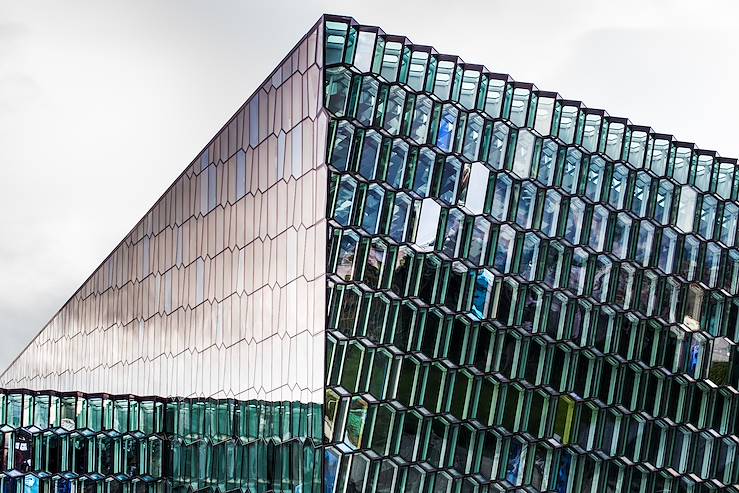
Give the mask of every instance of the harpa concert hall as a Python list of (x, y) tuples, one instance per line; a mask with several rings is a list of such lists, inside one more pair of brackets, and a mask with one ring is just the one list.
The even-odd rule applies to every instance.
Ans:
[(737, 161), (522, 82), (345, 17), (324, 15), (0, 377), (0, 485), (2, 493), (329, 492), (495, 493), (500, 492), (739, 492), (739, 248), (739, 178)]

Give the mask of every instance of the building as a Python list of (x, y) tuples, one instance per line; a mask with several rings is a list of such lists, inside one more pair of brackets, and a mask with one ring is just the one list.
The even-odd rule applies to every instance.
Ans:
[(154, 492), (210, 489), (291, 492), (684, 492), (739, 491), (737, 422), (739, 418), (739, 251), (736, 244), (739, 190), (736, 161), (551, 93), (344, 17), (323, 16), (98, 269), (2, 375), (3, 488), (16, 492)]

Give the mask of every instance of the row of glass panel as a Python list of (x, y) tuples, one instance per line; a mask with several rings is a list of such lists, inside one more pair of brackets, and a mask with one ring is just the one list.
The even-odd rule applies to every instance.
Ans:
[[(403, 192), (409, 199), (434, 197), (443, 205), (456, 205), (471, 215), (490, 214), (498, 221), (510, 221), (525, 229), (539, 229), (549, 236), (555, 235), (560, 201), (570, 202), (581, 215), (586, 206), (592, 212), (591, 201), (604, 203), (595, 207), (594, 217), (604, 226), (609, 215), (616, 217), (614, 210), (624, 210), (618, 216), (624, 223), (639, 223), (639, 218), (649, 219), (652, 227), (672, 225), (682, 232), (694, 232), (703, 239), (716, 240), (726, 247), (734, 246), (739, 216), (739, 206), (733, 201), (718, 200), (714, 195), (697, 193), (693, 187), (686, 185), (680, 186), (666, 178), (658, 179), (643, 171), (630, 171), (619, 164), (608, 163), (598, 156), (588, 158), (575, 148), (560, 148), (555, 144), (536, 145), (533, 162), (538, 164), (533, 182), (517, 180), (510, 172), (500, 172), (501, 167), (480, 162), (469, 163), (454, 157), (436, 153), (432, 148), (411, 146), (401, 139), (382, 138), (375, 130), (357, 130), (346, 121), (338, 121), (329, 132), (334, 141), (329, 161), (337, 170), (354, 172), (371, 181), (377, 180)], [(352, 199), (351, 191), (357, 188), (357, 179), (343, 176), (341, 184), (334, 184), (340, 193), (337, 199), (343, 205)], [(596, 249), (604, 247), (602, 233), (588, 237), (567, 239), (574, 243), (594, 243)], [(378, 205), (382, 205), (383, 187), (379, 185), (370, 185)], [(367, 222), (368, 232), (374, 235), (377, 224)]]
[[(527, 127), (542, 135), (553, 135), (566, 144), (575, 143), (587, 151), (602, 154), (614, 160), (622, 160), (636, 167), (647, 167), (662, 175), (666, 169), (683, 185), (689, 181), (702, 191), (717, 191), (724, 199), (735, 193), (739, 183), (735, 183), (734, 171), (736, 160), (717, 157), (716, 152), (697, 149), (694, 144), (676, 141), (672, 136), (654, 133), (647, 127), (631, 125), (626, 119), (608, 116), (604, 111), (587, 108), (579, 102), (562, 100), (556, 93), (539, 91), (531, 84), (514, 82), (504, 75), (486, 73), (478, 66), (470, 66), (473, 70), (465, 70), (455, 57), (431, 54), (427, 46), (414, 53), (433, 63), (413, 64), (415, 70), (396, 70), (381, 66), (388, 60), (395, 60), (394, 69), (401, 60), (396, 54), (386, 57), (381, 54), (387, 44), (380, 42), (365, 49), (377, 49), (372, 67), (352, 65), (354, 50), (348, 50), (341, 56), (346, 36), (340, 34), (342, 27), (333, 31), (327, 26), (326, 63), (326, 105), (337, 117), (347, 113), (363, 122), (384, 126), (389, 131), (400, 128), (399, 115), (410, 114), (416, 106), (426, 117), (416, 115), (412, 126), (416, 132), (422, 130), (432, 113), (431, 106), (449, 101), (444, 107), (447, 121), (462, 112), (471, 111), (472, 119), (504, 118), (516, 127)], [(372, 75), (362, 76), (356, 72), (371, 72)], [(405, 57), (404, 61), (409, 64), (414, 57)], [(375, 37), (364, 37), (365, 41), (374, 41)], [(421, 102), (412, 101), (420, 93)], [(342, 63), (349, 67), (330, 67)], [(409, 77), (412, 73), (422, 78)], [(437, 64), (439, 57), (446, 59)]]
[[(363, 453), (343, 454), (333, 447), (327, 450), (327, 465), (337, 471), (327, 477), (326, 491), (338, 493), (370, 492), (437, 493), (491, 493), (516, 492), (537, 493), (543, 491), (562, 493), (574, 492), (595, 493), (637, 492), (644, 493), (706, 493), (714, 491), (731, 492), (739, 491), (736, 486), (718, 482), (702, 482), (697, 478), (680, 477), (670, 469), (656, 470), (615, 459), (607, 460), (594, 454), (579, 454), (568, 448), (557, 449), (546, 443), (532, 444), (518, 444), (514, 438), (504, 438), (503, 443), (491, 448), (482, 460), (481, 469), (497, 473), (500, 479), (488, 481), (491, 474), (483, 475), (462, 476), (446, 470), (431, 471), (418, 464), (402, 465), (389, 458), (376, 459)], [(512, 454), (504, 461), (494, 455), (497, 451)]]
[[(475, 364), (459, 368), (452, 366), (446, 358), (428, 362), (423, 354), (394, 355), (386, 348), (368, 348), (360, 342), (329, 339), (327, 382), (353, 394), (361, 395), (369, 393), (379, 400), (394, 400), (405, 406), (422, 406), (432, 413), (450, 413), (459, 419), (475, 419), (487, 424), (502, 424), (508, 412), (513, 412), (500, 389), (507, 388), (509, 381), (525, 381), (517, 386), (531, 392), (538, 388), (543, 394), (526, 397), (537, 400), (566, 394), (577, 400), (597, 399), (599, 407), (617, 406), (625, 412), (645, 412), (655, 418), (665, 418), (674, 423), (689, 423), (698, 429), (710, 428), (720, 435), (734, 434), (739, 406), (739, 398), (735, 392), (683, 377), (670, 376), (659, 370), (648, 370), (636, 363), (626, 363), (614, 356), (604, 358), (595, 350), (574, 351), (567, 344), (547, 345), (545, 338), (530, 338), (498, 331), (492, 340), (482, 331), (484, 346), (475, 348)], [(543, 436), (537, 423), (530, 423), (534, 428), (526, 428), (533, 436)], [(718, 366), (714, 371), (726, 370)]]
[[(0, 490), (6, 493), (165, 493), (178, 490), (161, 480), (142, 480), (141, 478), (129, 479), (110, 478), (103, 480), (86, 477), (76, 478), (69, 478), (57, 475), (49, 477), (41, 477), (31, 474), (7, 476), (0, 473)], [(179, 491), (185, 492), (188, 488), (183, 488)]]
[[(495, 428), (482, 429), (479, 422), (460, 423), (443, 416), (428, 416), (420, 409), (403, 410), (386, 403), (369, 403), (360, 397), (340, 398), (330, 391), (327, 395), (327, 437), (341, 451), (368, 450), (380, 456), (397, 456), (402, 462), (419, 462), (429, 469), (452, 469), (460, 474), (480, 474), (487, 479), (505, 479), (505, 469), (484, 467), (492, 461), (499, 461), (509, 467), (520, 460), (520, 446), (548, 443), (554, 446), (572, 444), (580, 450), (592, 451), (606, 457), (623, 457), (633, 462), (647, 463), (660, 469), (669, 467), (681, 474), (693, 474), (702, 479), (717, 478), (729, 485), (739, 478), (739, 466), (736, 459), (736, 437), (720, 437), (709, 431), (699, 432), (688, 426), (676, 426), (662, 420), (652, 421), (641, 415), (621, 415), (617, 409), (600, 410), (592, 403), (577, 403), (567, 396), (551, 401), (534, 394), (532, 399), (515, 401), (512, 391), (507, 397), (513, 407)], [(525, 434), (513, 441), (519, 446), (506, 457), (506, 447), (500, 448), (510, 431), (527, 426), (543, 429), (550, 426), (554, 433), (548, 437)], [(518, 391), (519, 398), (532, 395)]]
[(299, 438), (321, 439), (321, 405), (298, 402), (279, 402), (200, 399), (169, 399), (99, 394), (59, 393), (48, 391), (8, 390), (0, 389), (0, 431), (19, 428), (41, 430), (61, 428), (65, 430), (115, 431), (119, 433), (138, 432), (145, 434), (162, 434), (173, 435), (186, 440), (208, 439), (214, 441), (236, 438), (245, 441), (260, 439), (271, 439), (278, 442)]
[(0, 467), (9, 474), (30, 473), (45, 476), (63, 473), (67, 478), (86, 476), (95, 479), (114, 476), (120, 480), (141, 477), (155, 480), (164, 478), (177, 484), (195, 485), (237, 483), (255, 485), (273, 478), (279, 482), (293, 483), (312, 482), (318, 446), (311, 441), (291, 440), (280, 444), (267, 440), (258, 440), (245, 444), (236, 440), (214, 443), (207, 440), (200, 440), (192, 443), (160, 436), (124, 435), (101, 433), (52, 431), (31, 433), (24, 428), (0, 435), (0, 446), (3, 451)]
[[(341, 280), (362, 283), (373, 289), (393, 289), (398, 296), (415, 297), (426, 304), (445, 306), (449, 309), (467, 311), (470, 318), (477, 320), (492, 318), (511, 325), (522, 325), (532, 332), (557, 332), (569, 305), (582, 307), (579, 322), (592, 311), (592, 306), (610, 302), (614, 308), (599, 309), (601, 314), (615, 316), (615, 311), (626, 309), (634, 312), (631, 317), (651, 317), (676, 326), (689, 333), (702, 329), (704, 339), (710, 336), (726, 337), (733, 345), (739, 338), (738, 306), (734, 299), (719, 291), (709, 291), (698, 283), (686, 283), (650, 270), (635, 269), (626, 263), (617, 263), (604, 255), (587, 255), (583, 249), (572, 249), (559, 242), (537, 241), (530, 244), (525, 234), (504, 245), (508, 265), (500, 266), (504, 273), (516, 272), (529, 282), (501, 274), (494, 257), (492, 268), (475, 269), (460, 261), (443, 260), (442, 255), (418, 253), (408, 248), (394, 247), (381, 241), (362, 238), (351, 230), (335, 230), (331, 236), (329, 266)], [(515, 255), (512, 263), (509, 255)], [(578, 301), (584, 295), (589, 297)]]
[[(238, 489), (254, 491), (319, 491), (322, 472), (321, 465), (322, 413), (320, 404), (200, 399), (170, 399), (66, 393), (5, 390), (0, 393), (0, 413), (2, 420), (0, 446), (3, 450), (0, 467), (10, 478), (25, 474), (28, 481), (7, 483), (7, 489), (21, 488), (26, 493), (34, 493), (39, 489), (51, 491), (72, 491), (77, 488), (98, 492), (107, 491), (115, 484), (116, 491), (131, 491), (126, 480), (166, 481), (168, 486), (182, 486), (190, 489), (217, 488), (223, 491)], [(60, 486), (53, 477), (60, 475), (70, 480)]]
[[(445, 209), (431, 199), (415, 200), (403, 193), (395, 193), (378, 184), (365, 185), (357, 182), (349, 175), (333, 175), (330, 199), (332, 216), (339, 225), (353, 227), (366, 236), (380, 234), (396, 242), (412, 242), (418, 251), (436, 250), (451, 258), (461, 258), (479, 266), (490, 265), (500, 273), (517, 273), (529, 280), (547, 278), (536, 271), (536, 263), (540, 258), (539, 251), (549, 238), (563, 238), (550, 243), (572, 252), (572, 261), (578, 268), (570, 278), (575, 284), (569, 287), (578, 295), (583, 294), (585, 278), (582, 271), (590, 259), (600, 258), (603, 268), (610, 270), (611, 265), (621, 260), (629, 260), (638, 266), (659, 269), (654, 275), (674, 274), (684, 281), (699, 281), (709, 287), (720, 287), (734, 295), (739, 288), (739, 250), (721, 248), (717, 243), (701, 241), (697, 236), (680, 234), (670, 227), (657, 228), (649, 221), (635, 222), (626, 214), (609, 213), (603, 206), (587, 204), (577, 198), (562, 200), (553, 190), (526, 198), (530, 208), (520, 220), (529, 222), (524, 226), (535, 231), (525, 232), (515, 224), (498, 224), (493, 213), (491, 218), (483, 216), (473, 217), (458, 208)], [(516, 251), (524, 256), (518, 271), (512, 270)], [(377, 255), (383, 255), (384, 243), (372, 243)], [(633, 275), (636, 266), (624, 265), (625, 270)], [(507, 182), (503, 174), (498, 183)], [(550, 274), (556, 274), (558, 269), (549, 269)], [(583, 245), (573, 249), (570, 244)], [(598, 257), (595, 252), (605, 252)]]

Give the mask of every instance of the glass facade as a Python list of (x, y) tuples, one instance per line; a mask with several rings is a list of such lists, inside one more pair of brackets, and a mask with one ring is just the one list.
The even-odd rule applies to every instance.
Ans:
[(739, 177), (735, 161), (547, 91), (343, 17), (323, 16), (98, 269), (2, 375), (0, 396), (0, 483), (5, 493), (46, 493), (170, 491), (491, 493), (498, 492), (739, 492), (737, 421), (739, 417)]
[(330, 17), (325, 24), (325, 104), (331, 116), (328, 133), (329, 203), (325, 430), (326, 438), (326, 492), (673, 492), (738, 491), (737, 415), (739, 379), (738, 322), (739, 251), (736, 244), (739, 182), (735, 161), (596, 110), (494, 72), (343, 17)]
[(325, 333), (325, 143), (326, 114), (322, 102), (322, 22), (315, 25), (190, 164), (168, 190), (0, 377), (3, 387), (160, 396), (232, 398), (240, 400), (323, 402), (323, 366)]
[(292, 402), (237, 401), (230, 399), (172, 399), (92, 394), (25, 391), (5, 391), (0, 394), (0, 448), (2, 452), (0, 467), (0, 489), (10, 493), (82, 492), (89, 493), (155, 493), (202, 490), (267, 492), (272, 491), (297, 491), (319, 493), (321, 489), (321, 461), (322, 419), (321, 404)]

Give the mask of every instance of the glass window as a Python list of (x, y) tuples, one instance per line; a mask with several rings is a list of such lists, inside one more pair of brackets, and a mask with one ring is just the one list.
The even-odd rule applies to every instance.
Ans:
[(535, 278), (541, 240), (533, 233), (527, 233), (524, 237), (520, 263), (519, 274), (525, 279), (531, 281)]
[(427, 198), (422, 201), (416, 234), (415, 245), (422, 251), (432, 251), (435, 245), (439, 221), (441, 211), (441, 207), (433, 198)]
[(546, 139), (544, 142), (542, 149), (539, 163), (537, 180), (542, 184), (546, 186), (551, 186), (553, 182), (555, 167), (558, 151), (558, 145), (554, 141)]
[(468, 214), (477, 215), (482, 214), (484, 208), (488, 185), (490, 171), (485, 165), (479, 162), (475, 162), (465, 166), (464, 175), (462, 179), (464, 190), (464, 201), (460, 200), (460, 204)]
[(621, 150), (625, 131), (625, 127), (624, 123), (612, 121), (608, 125), (608, 132), (606, 140), (605, 152), (612, 160), (619, 160), (621, 157)]
[(502, 169), (503, 167), (508, 141), (508, 137), (510, 129), (507, 125), (501, 122), (496, 122), (493, 128), (493, 132), (487, 162), (495, 169)]
[(601, 158), (597, 156), (591, 157), (591, 159), (589, 164), (585, 192), (586, 196), (595, 202), (600, 200), (604, 177), (605, 165), (605, 161)]
[(399, 134), (403, 114), (406, 92), (398, 86), (391, 86), (389, 91), (388, 98), (384, 114), (384, 122), (383, 127), (389, 132), (394, 135)]
[(684, 232), (691, 232), (693, 229), (693, 223), (696, 211), (697, 191), (691, 186), (686, 185), (680, 188), (680, 197), (676, 222), (677, 227)]
[(585, 206), (583, 201), (576, 197), (573, 197), (570, 201), (567, 217), (564, 237), (573, 244), (579, 243), (583, 224), (583, 218)]
[(646, 173), (640, 172), (637, 176), (634, 188), (631, 205), (631, 209), (633, 213), (640, 217), (646, 217), (647, 209), (649, 202), (650, 190), (651, 182), (650, 177)]
[(382, 58), (380, 75), (388, 81), (393, 82), (397, 80), (398, 73), (398, 69), (400, 65), (400, 59), (403, 48), (402, 44), (398, 42), (393, 41), (386, 43)]
[(374, 50), (376, 34), (374, 32), (364, 31), (359, 31), (357, 38), (355, 56), (353, 65), (361, 72), (369, 72), (374, 55)]
[(475, 218), (474, 228), (469, 248), (468, 259), (476, 265), (481, 265), (485, 262), (491, 227), (490, 222), (484, 217), (480, 216)]
[(713, 238), (713, 232), (716, 221), (717, 204), (717, 200), (713, 197), (709, 195), (705, 195), (703, 198), (700, 213), (700, 221), (698, 227), (698, 233), (704, 238), (709, 240)]
[(356, 188), (357, 184), (355, 180), (349, 176), (343, 176), (340, 181), (334, 209), (334, 217), (339, 224), (346, 226), (350, 224), (352, 209), (354, 204)]
[(534, 129), (542, 135), (545, 136), (550, 134), (552, 118), (554, 111), (555, 101), (556, 101), (554, 97), (546, 97), (540, 93), (537, 102)]
[(594, 274), (592, 283), (592, 295), (597, 301), (605, 302), (609, 294), (609, 286), (612, 267), (613, 263), (609, 258), (603, 255), (599, 255), (594, 265)]
[(587, 265), (588, 255), (582, 248), (576, 248), (573, 253), (569, 278), (569, 287), (576, 295), (582, 295), (585, 287), (585, 274)]
[(569, 148), (567, 151), (561, 181), (562, 179), (561, 185), (564, 190), (571, 194), (575, 194), (577, 192), (579, 172), (582, 165), (582, 153), (578, 150), (574, 148)]
[(445, 60), (440, 60), (437, 65), (436, 75), (433, 93), (443, 101), (450, 99), (450, 92), (453, 80), (453, 77), (455, 69), (455, 64), (453, 61)]
[(460, 183), (461, 163), (457, 158), (449, 156), (446, 160), (443, 168), (439, 193), (439, 198), (450, 205), (456, 202), (459, 183)]
[(639, 240), (636, 244), (636, 251), (635, 255), (636, 261), (645, 267), (648, 266), (652, 255), (652, 243), (654, 240), (654, 226), (649, 221), (645, 220), (639, 224)]
[(708, 366), (708, 373), (707, 377), (717, 385), (729, 384), (730, 368), (730, 360), (733, 347), (732, 342), (725, 338), (715, 338), (712, 343), (712, 349)]
[(668, 274), (672, 273), (674, 264), (677, 237), (677, 233), (669, 228), (667, 228), (662, 231), (662, 236), (659, 251), (659, 258), (658, 265), (661, 270)]
[(628, 250), (632, 221), (628, 215), (624, 213), (619, 213), (613, 226), (612, 246), (611, 250), (617, 258), (626, 258)]
[(532, 182), (526, 182), (521, 186), (518, 206), (516, 214), (516, 223), (523, 227), (525, 229), (530, 229), (532, 224), (538, 188)]
[(343, 60), (343, 55), (344, 45), (347, 33), (348, 25), (342, 22), (327, 21), (325, 26), (326, 30), (326, 64), (329, 65), (339, 63)]
[[(374, 77), (366, 76), (362, 79), (362, 85), (357, 104), (356, 116), (357, 120), (365, 126), (370, 126), (373, 122), (375, 109), (378, 97), (379, 83)], [(336, 116), (342, 116), (338, 112)]]
[(551, 189), (547, 191), (544, 203), (542, 214), (541, 225), (540, 230), (546, 235), (550, 237), (556, 236), (558, 221), (561, 197), (559, 193)]
[(347, 282), (353, 278), (354, 268), (358, 238), (356, 234), (350, 231), (346, 231), (341, 236), (340, 244), (338, 252), (337, 264), (335, 270), (338, 276)]
[(337, 126), (331, 154), (330, 162), (332, 166), (341, 171), (346, 171), (351, 150), (352, 142), (354, 134), (354, 127), (346, 122), (342, 121)]
[(673, 152), (672, 173), (672, 177), (679, 183), (683, 185), (687, 184), (692, 153), (691, 148), (685, 147), (677, 147)]
[(488, 85), (485, 100), (485, 112), (494, 119), (500, 117), (502, 105), (504, 99), (505, 85), (505, 81), (503, 80), (492, 78), (488, 78)]
[(528, 113), (529, 99), (531, 91), (525, 87), (515, 87), (511, 102), (509, 119), (518, 127), (525, 127)]
[(510, 196), (512, 183), (510, 178), (504, 174), (498, 174), (496, 177), (491, 209), (491, 215), (497, 220), (501, 222), (506, 220), (510, 200)]
[(723, 244), (730, 247), (734, 246), (737, 227), (737, 219), (739, 216), (739, 207), (733, 203), (726, 203), (723, 212), (721, 227), (720, 239)]
[[(326, 68), (326, 106), (328, 110), (337, 116), (344, 116), (346, 109), (346, 105), (351, 79), (351, 73), (342, 67)], [(252, 122), (252, 114), (250, 109), (250, 128), (255, 129), (256, 121)]]
[(662, 139), (655, 139), (652, 144), (652, 148), (649, 166), (654, 173), (659, 176), (664, 176), (666, 172), (666, 166), (670, 148), (670, 141)]
[(389, 234), (391, 238), (398, 242), (405, 241), (408, 224), (410, 208), (411, 208), (411, 199), (403, 193), (396, 195), (391, 220)]
[(454, 138), (458, 115), (458, 110), (452, 104), (446, 104), (443, 108), (439, 125), (436, 145), (444, 152), (448, 153), (452, 151), (452, 147), (454, 142)]
[(713, 155), (700, 154), (695, 165), (694, 185), (702, 192), (708, 192), (710, 187), (711, 173), (713, 166)]
[(648, 136), (647, 132), (640, 130), (634, 130), (631, 134), (628, 150), (628, 162), (637, 168), (643, 168), (644, 159), (646, 152), (646, 148)]
[(506, 273), (510, 271), (515, 236), (515, 232), (511, 227), (504, 223), (500, 228), (497, 240), (497, 244), (494, 261), (494, 266), (499, 272)]
[(513, 172), (521, 178), (528, 178), (530, 175), (532, 159), (534, 151), (534, 147), (536, 140), (534, 134), (527, 130), (519, 130), (516, 142), (516, 150), (513, 165)]
[(382, 138), (381, 138), (380, 134), (373, 130), (368, 130), (364, 135), (362, 142), (362, 148), (359, 161), (359, 173), (369, 180), (375, 179), (376, 175), (378, 159), (380, 151)]
[(426, 143), (429, 129), (429, 124), (431, 116), (432, 104), (431, 99), (422, 95), (416, 97), (411, 128), (410, 137), (420, 144)]
[(390, 153), (389, 161), (387, 171), (386, 181), (394, 188), (398, 189), (402, 187), (403, 180), (406, 169), (406, 162), (408, 155), (408, 144), (401, 140), (397, 139), (393, 141), (393, 144)]
[(383, 204), (385, 190), (381, 185), (373, 184), (368, 187), (363, 211), (362, 228), (368, 233), (372, 235), (377, 233), (379, 228), (379, 222)]
[(594, 113), (590, 113), (585, 116), (584, 128), (582, 138), (582, 146), (591, 152), (597, 152), (601, 128), (602, 116)]
[(596, 205), (593, 210), (592, 217), (590, 223), (590, 232), (589, 243), (590, 247), (597, 251), (602, 251), (604, 247), (609, 214), (607, 209), (600, 205)]
[(486, 269), (483, 269), (477, 273), (472, 301), (471, 313), (479, 319), (485, 319), (489, 313), (491, 300), (494, 284), (494, 277), (492, 273)]
[(473, 161), (477, 160), (479, 153), (482, 131), (484, 120), (478, 115), (473, 113), (468, 117), (467, 122), (463, 147), (463, 154), (468, 160)]
[(614, 166), (611, 182), (611, 186), (608, 199), (610, 204), (617, 209), (623, 209), (628, 177), (628, 171), (624, 166), (620, 165)]
[(733, 178), (735, 165), (726, 161), (719, 161), (718, 166), (717, 181), (716, 192), (722, 199), (727, 200), (731, 198), (731, 190), (733, 182)]
[(460, 89), (459, 102), (466, 108), (471, 110), (475, 109), (479, 79), (480, 79), (480, 72), (476, 70), (464, 70)]
[(465, 215), (457, 209), (451, 209), (447, 215), (446, 224), (446, 229), (444, 237), (444, 241), (442, 247), (442, 251), (450, 257), (455, 258), (459, 257), (459, 249), (461, 245), (461, 238)]
[(419, 152), (415, 172), (413, 188), (421, 197), (425, 197), (429, 195), (435, 160), (436, 156), (434, 152), (427, 148), (421, 148)]
[(698, 256), (700, 252), (700, 241), (694, 236), (690, 235), (685, 237), (683, 244), (683, 251), (682, 258), (680, 262), (680, 273), (689, 281), (695, 280), (698, 268)]
[(420, 51), (413, 51), (411, 55), (410, 64), (408, 74), (408, 85), (415, 91), (419, 91), (423, 90), (425, 77), (429, 56), (428, 52)]
[(665, 225), (670, 222), (670, 215), (671, 207), (674, 191), (674, 186), (669, 181), (661, 180), (658, 188), (655, 207), (654, 217), (660, 224)]

